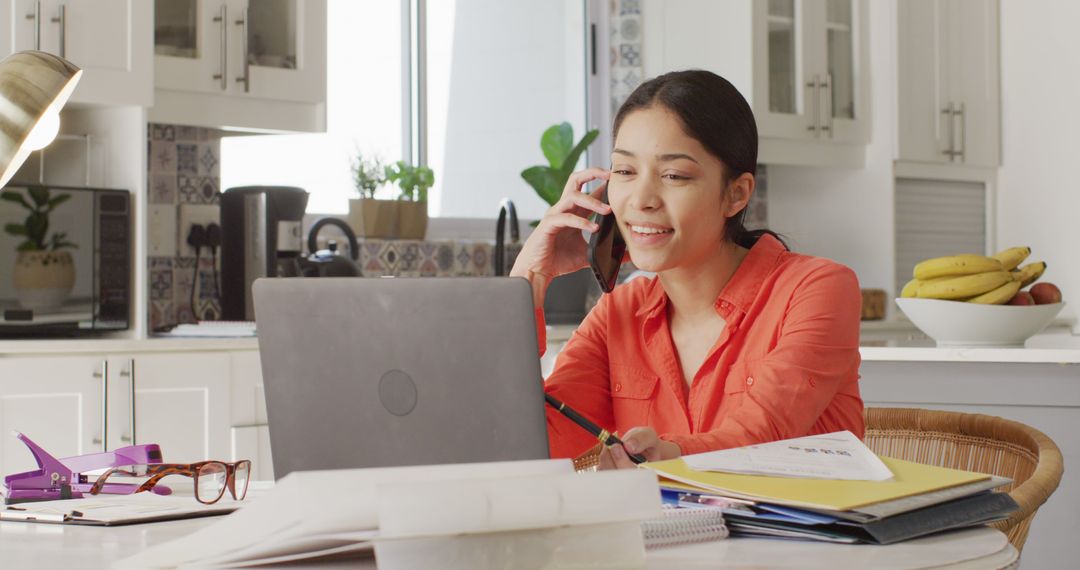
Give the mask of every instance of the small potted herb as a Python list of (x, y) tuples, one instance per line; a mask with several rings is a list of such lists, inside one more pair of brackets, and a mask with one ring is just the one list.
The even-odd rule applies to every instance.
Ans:
[(18, 253), (13, 274), (13, 283), (20, 305), (28, 309), (46, 309), (58, 307), (68, 298), (75, 281), (75, 265), (70, 252), (65, 248), (77, 248), (76, 244), (69, 241), (65, 232), (55, 232), (49, 234), (50, 214), (72, 197), (67, 193), (52, 195), (48, 189), (43, 187), (28, 187), (25, 194), (11, 190), (0, 192), (0, 199), (21, 205), (28, 213), (23, 223), (6, 223), (3, 229), (6, 233), (23, 240), (16, 246)]
[(422, 240), (425, 236), (428, 219), (427, 208), (427, 190), (434, 185), (434, 173), (430, 168), (423, 166), (412, 166), (403, 161), (398, 161), (394, 164), (386, 167), (385, 172), (385, 177), (388, 182), (396, 183), (400, 190), (399, 199), (399, 212), (397, 237), (404, 239), (413, 239)]
[(349, 223), (358, 236), (373, 238), (389, 238), (396, 236), (399, 214), (398, 201), (376, 198), (377, 190), (386, 183), (386, 167), (378, 156), (365, 156), (361, 153), (357, 153), (352, 162), (351, 167), (353, 182), (359, 198), (350, 199), (349, 208)]

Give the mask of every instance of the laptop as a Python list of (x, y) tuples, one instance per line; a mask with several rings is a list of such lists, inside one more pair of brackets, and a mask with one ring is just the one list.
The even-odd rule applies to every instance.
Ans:
[(252, 285), (275, 477), (280, 478), (295, 470), (305, 470), (538, 459), (549, 458), (544, 403), (531, 287), (521, 278), (263, 278)]

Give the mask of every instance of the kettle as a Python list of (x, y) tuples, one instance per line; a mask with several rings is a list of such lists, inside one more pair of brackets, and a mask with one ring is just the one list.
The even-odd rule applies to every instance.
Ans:
[[(300, 257), (296, 258), (296, 275), (307, 277), (361, 277), (361, 270), (359, 265), (356, 261), (359, 257), (359, 247), (355, 234), (349, 225), (340, 219), (327, 217), (316, 221), (308, 232), (308, 248), (311, 253), (306, 258)], [(342, 230), (348, 240), (349, 248), (349, 257), (342, 255), (338, 250), (336, 241), (330, 240), (327, 245), (328, 249), (316, 251), (318, 232), (327, 225), (333, 225)]]

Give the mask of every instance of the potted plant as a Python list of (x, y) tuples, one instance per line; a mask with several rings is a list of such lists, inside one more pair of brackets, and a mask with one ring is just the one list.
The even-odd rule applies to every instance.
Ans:
[(350, 199), (349, 208), (349, 223), (358, 236), (373, 238), (390, 238), (396, 236), (399, 216), (398, 200), (376, 199), (376, 192), (386, 181), (386, 169), (381, 159), (376, 156), (365, 156), (361, 153), (357, 153), (352, 162), (351, 169), (358, 198)]
[(385, 172), (385, 177), (388, 182), (396, 183), (400, 189), (399, 200), (399, 211), (397, 236), (402, 239), (411, 239), (422, 240), (425, 236), (428, 219), (427, 208), (427, 191), (434, 183), (434, 173), (430, 168), (423, 166), (412, 166), (403, 161), (398, 161), (394, 164), (386, 167)]
[(18, 204), (29, 212), (23, 224), (9, 223), (4, 226), (4, 232), (24, 240), (17, 246), (18, 253), (13, 274), (13, 283), (18, 301), (24, 308), (35, 310), (54, 308), (61, 305), (69, 296), (75, 281), (75, 269), (72, 255), (64, 248), (74, 248), (78, 246), (67, 240), (66, 232), (54, 232), (49, 235), (49, 216), (59, 206), (71, 198), (70, 193), (52, 195), (48, 189), (41, 187), (29, 187), (25, 196), (19, 192), (9, 190), (0, 193), (0, 199)]
[[(550, 207), (558, 201), (569, 178), (583, 153), (599, 134), (598, 130), (590, 130), (575, 145), (572, 126), (566, 121), (546, 129), (541, 138), (541, 148), (548, 164), (529, 167), (520, 173), (522, 177)], [(579, 322), (587, 311), (586, 301), (590, 288), (598, 288), (589, 269), (585, 269), (554, 279), (549, 285), (544, 307), (546, 320), (553, 323)]]

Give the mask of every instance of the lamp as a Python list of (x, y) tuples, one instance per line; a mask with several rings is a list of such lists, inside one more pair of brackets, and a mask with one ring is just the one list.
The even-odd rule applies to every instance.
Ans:
[(0, 189), (7, 183), (33, 150), (37, 150), (49, 144), (55, 137), (59, 129), (59, 112), (69, 98), (81, 76), (82, 70), (63, 58), (42, 51), (23, 51), (15, 53), (0, 61)]

